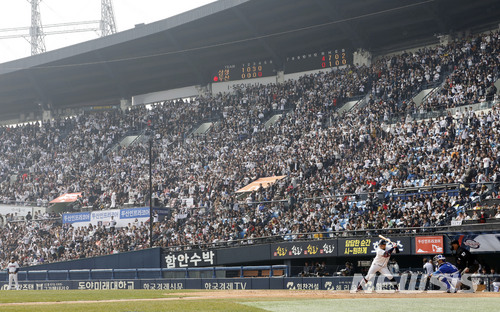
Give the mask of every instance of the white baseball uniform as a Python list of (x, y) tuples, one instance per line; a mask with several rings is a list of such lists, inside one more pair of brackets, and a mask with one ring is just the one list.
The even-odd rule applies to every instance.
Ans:
[(365, 279), (369, 281), (371, 279), (375, 276), (377, 272), (379, 272), (390, 280), (394, 277), (393, 276), (389, 269), (387, 267), (388, 263), (390, 259), (390, 253), (386, 253), (386, 250), (377, 247), (376, 251), (376, 255), (372, 262), (372, 263), (365, 278)]
[(12, 285), (14, 281), (17, 290), (19, 290), (18, 277), (17, 271), (19, 270), (19, 266), (16, 260), (13, 262), (9, 262), (8, 266), (7, 267), (9, 274), (9, 281), (8, 290), (12, 289)]

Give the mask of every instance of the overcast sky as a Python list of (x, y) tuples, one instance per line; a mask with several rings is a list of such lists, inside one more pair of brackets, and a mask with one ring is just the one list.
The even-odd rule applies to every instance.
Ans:
[[(113, 5), (117, 31), (121, 31), (129, 29), (140, 23), (149, 23), (170, 17), (215, 1), (216, 0), (113, 0)], [(42, 0), (40, 6), (42, 25), (56, 24), (74, 22), (100, 20), (100, 0)], [(11, 28), (28, 27), (31, 23), (31, 6), (28, 0), (0, 0), (0, 30)], [(14, 39), (0, 39), (0, 63), (25, 57), (30, 56), (31, 50), (29, 42), (23, 38)], [(100, 34), (93, 32), (82, 32), (69, 34), (53, 35), (46, 35), (45, 42), (47, 51), (54, 50), (58, 48), (93, 39), (98, 38)], [(0, 36), (28, 34), (29, 30), (22, 31), (1, 31)], [(47, 27), (46, 32), (56, 29)], [(67, 27), (63, 29), (72, 29)]]

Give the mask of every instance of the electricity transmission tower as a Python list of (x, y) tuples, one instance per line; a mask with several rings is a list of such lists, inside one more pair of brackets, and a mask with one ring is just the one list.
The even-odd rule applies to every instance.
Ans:
[(116, 33), (116, 28), (114, 15), (113, 11), (112, 0), (101, 0), (101, 20), (63, 23), (56, 24), (42, 25), (41, 19), (40, 6), (41, 0), (27, 0), (31, 5), (31, 26), (27, 27), (23, 27), (0, 29), (0, 39), (23, 38), (27, 40), (31, 46), (31, 55), (39, 54), (46, 51), (44, 38), (48, 35), (52, 35), (68, 33), (85, 32), (94, 32), (99, 33), (101, 37)]
[(101, 37), (116, 33), (116, 30), (115, 21), (112, 3), (112, 0), (101, 0), (101, 16), (100, 27)]
[(30, 0), (31, 6), (31, 26), (29, 32), (31, 39), (30, 43), (31, 45), (31, 55), (35, 55), (37, 54), (44, 53), (46, 50), (44, 39), (43, 26), (42, 28), (41, 16), (39, 8), (39, 5), (42, 0)]

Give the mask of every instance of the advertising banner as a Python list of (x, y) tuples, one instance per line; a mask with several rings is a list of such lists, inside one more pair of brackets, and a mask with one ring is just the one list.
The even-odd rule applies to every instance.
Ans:
[(305, 258), (310, 258), (331, 257), (337, 255), (337, 240), (322, 240), (320, 241), (298, 242), (290, 242), (276, 243), (271, 245), (271, 259), (282, 259)]
[[(347, 291), (353, 289), (363, 277), (360, 273), (352, 277), (303, 277), (265, 278), (200, 278), (154, 279), (150, 278), (144, 279), (120, 279), (70, 280), (36, 281), (19, 281), (19, 290), (130, 290), (134, 289), (155, 290), (173, 290), (194, 289), (217, 290), (235, 290), (268, 289), (309, 290)], [(421, 282), (422, 275), (418, 274), (408, 275), (394, 276), (400, 284), (400, 290), (423, 291), (425, 286)], [(381, 275), (374, 278), (365, 290), (369, 292), (386, 291), (394, 289), (385, 276)], [(435, 286), (434, 290), (445, 290), (444, 284), (436, 280), (430, 280)], [(0, 289), (4, 290), (8, 289), (8, 282), (4, 281), (0, 283)], [(486, 276), (487, 283), (498, 276)]]
[(415, 239), (415, 253), (418, 254), (442, 254), (443, 252), (443, 236), (416, 236)]
[[(411, 238), (407, 237), (391, 236), (387, 235), (386, 238), (387, 238), (392, 242), (396, 244), (399, 250), (399, 254), (402, 255), (410, 255), (411, 253)], [(373, 255), (375, 255), (380, 239), (376, 239), (374, 243), (372, 244), (372, 248), (370, 252)], [(386, 246), (390, 248), (394, 246), (390, 244)]]
[(498, 233), (496, 234), (486, 234), (464, 235), (458, 235), (453, 238), (454, 240), (458, 240), (462, 247), (468, 248), (471, 253), (492, 252), (500, 252), (500, 234)]
[(167, 268), (176, 268), (199, 267), (212, 266), (217, 265), (215, 252), (210, 250), (207, 251), (203, 250), (190, 250), (186, 251), (169, 253), (164, 251), (162, 255), (162, 267)]
[(324, 277), (322, 278), (321, 279), (322, 283), (321, 288), (322, 290), (339, 291), (347, 291), (351, 289), (352, 285), (353, 277), (333, 277), (335, 278), (328, 277)]
[(377, 243), (379, 239), (377, 238), (354, 238), (350, 239), (339, 239), (338, 244), (339, 242), (339, 256), (365, 255), (370, 255), (373, 248), (373, 244)]
[(304, 278), (296, 278), (293, 277), (289, 278), (284, 278), (284, 285), (286, 289), (293, 290), (320, 290), (321, 288), (322, 283), (322, 279), (318, 277)]
[[(186, 288), (185, 280), (179, 279), (174, 280), (166, 279), (159, 280), (153, 279), (146, 279), (126, 280), (118, 279), (116, 280), (71, 280), (49, 281), (19, 281), (19, 286), (20, 290), (123, 290), (128, 289), (167, 290), (177, 290)], [(8, 289), (8, 282), (2, 282), (0, 285), (0, 289), (4, 290)], [(196, 285), (199, 290), (201, 286)]]
[(149, 207), (140, 207), (142, 208), (138, 208), (122, 209), (120, 211), (120, 219), (128, 219), (145, 218), (149, 218), (150, 210), (149, 212)]
[(141, 207), (137, 208), (115, 209), (89, 212), (69, 213), (63, 214), (63, 224), (67, 223), (72, 224), (73, 227), (77, 227), (88, 226), (90, 223), (94, 226), (109, 226), (112, 216), (116, 223), (115, 227), (122, 227), (136, 225), (140, 225), (141, 222), (147, 222), (149, 219), (149, 207)]
[[(347, 238), (339, 239), (338, 242), (339, 249), (338, 256), (364, 256), (375, 255), (376, 249), (378, 246), (380, 238), (376, 237), (370, 237), (368, 238)], [(411, 255), (410, 245), (412, 240), (408, 237), (388, 236), (387, 238), (396, 244), (397, 244), (400, 254), (407, 255)], [(393, 246), (389, 244), (387, 247), (390, 248)]]
[[(236, 290), (259, 289), (266, 289), (262, 287), (253, 287), (260, 283), (253, 283), (253, 279), (220, 279), (210, 278), (208, 279), (200, 279), (201, 283), (200, 286), (201, 289), (210, 290)], [(267, 283), (267, 290), (269, 287), (269, 283)], [(268, 278), (264, 280), (269, 280)]]
[(87, 226), (89, 224), (91, 219), (90, 214), (91, 216), (90, 212), (82, 212), (80, 213), (73, 213), (63, 214), (63, 224), (65, 223), (69, 223), (71, 224), (80, 222), (84, 222)]
[[(19, 286), (20, 290), (72, 290), (76, 289), (83, 290), (100, 290), (123, 289), (139, 289), (140, 285), (139, 284), (140, 280), (91, 280), (81, 281), (61, 280), (59, 281), (19, 281)], [(0, 284), (0, 289), (4, 290), (8, 289), (8, 282), (4, 282)]]

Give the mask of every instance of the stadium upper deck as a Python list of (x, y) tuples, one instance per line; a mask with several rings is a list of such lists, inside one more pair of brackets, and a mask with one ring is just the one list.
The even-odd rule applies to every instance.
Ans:
[(293, 0), (230, 0), (217, 2), (171, 18), (102, 38), (39, 55), (0, 65), (0, 105), (1, 119), (18, 118), (20, 113), (40, 112), (40, 106), (49, 106), (53, 109), (90, 105), (117, 104), (120, 99), (127, 99), (135, 95), (191, 85), (205, 85), (210, 81), (212, 70), (230, 63), (268, 59), (272, 60), (276, 70), (282, 70), (286, 56), (300, 53), (328, 49), (345, 48), (352, 52), (360, 47), (376, 54), (382, 54), (388, 51), (438, 42), (436, 35), (489, 29), (497, 25), (500, 12), (500, 4), (493, 0), (474, 1), (460, 0), (429, 0), (417, 2), (406, 0), (331, 1), (323, 0), (307, 1)]

